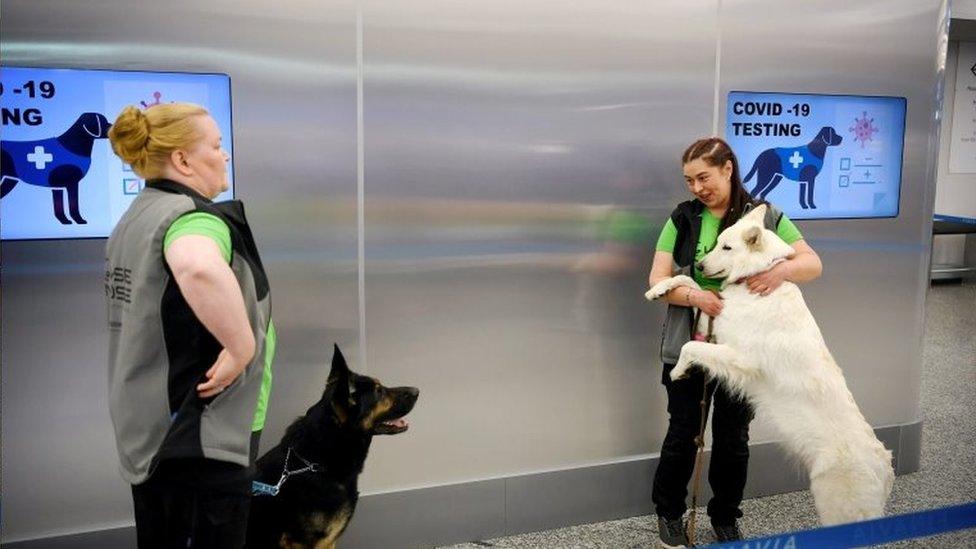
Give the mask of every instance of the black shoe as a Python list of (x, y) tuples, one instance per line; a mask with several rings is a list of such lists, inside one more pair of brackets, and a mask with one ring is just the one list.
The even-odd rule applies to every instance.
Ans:
[(716, 524), (713, 520), (712, 525), (713, 529), (716, 535), (717, 541), (722, 542), (741, 540), (742, 536), (738, 526), (737, 521), (733, 520), (732, 524)]
[(681, 518), (675, 519), (667, 519), (662, 517), (658, 517), (659, 534), (661, 547), (670, 549), (685, 548), (689, 546), (685, 523)]

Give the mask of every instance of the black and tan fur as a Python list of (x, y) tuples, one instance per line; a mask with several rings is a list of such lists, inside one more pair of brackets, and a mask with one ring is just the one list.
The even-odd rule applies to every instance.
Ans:
[(252, 499), (247, 540), (248, 549), (282, 548), (289, 549), (332, 549), (352, 518), (358, 498), (357, 478), (362, 471), (373, 436), (377, 434), (398, 434), (406, 430), (408, 426), (390, 423), (410, 413), (420, 392), (414, 387), (386, 388), (378, 380), (351, 372), (336, 345), (329, 377), (322, 398), (288, 428), (281, 442), (257, 461), (257, 481), (275, 486), (281, 476), (288, 449), (293, 449), (288, 468), (294, 471), (303, 465), (296, 455), (320, 466), (321, 470), (290, 476), (276, 496), (256, 496)]

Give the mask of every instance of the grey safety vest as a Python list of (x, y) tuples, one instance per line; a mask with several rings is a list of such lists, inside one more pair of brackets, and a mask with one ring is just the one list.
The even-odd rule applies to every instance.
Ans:
[[(270, 288), (240, 201), (213, 203), (187, 187), (175, 182), (161, 179), (148, 181), (116, 226), (107, 242), (105, 282), (109, 332), (109, 405), (124, 479), (133, 484), (142, 483), (162, 460), (180, 457), (203, 457), (248, 466), (251, 462), (252, 426), (264, 369), (265, 339), (271, 317)], [(164, 259), (163, 239), (170, 225), (179, 217), (196, 210), (220, 217), (230, 229), (232, 249), (230, 266), (240, 286), (256, 343), (255, 357), (235, 381), (215, 397), (201, 400), (196, 390), (223, 347), (200, 322), (185, 301)]]
[[(693, 277), (693, 268), (697, 244), (700, 236), (701, 222), (701, 214), (705, 206), (698, 200), (691, 200), (679, 204), (670, 216), (676, 230), (676, 236), (673, 254), (674, 261), (678, 268), (678, 273)], [(669, 304), (663, 328), (660, 356), (664, 364), (676, 364), (680, 353), (681, 347), (691, 339), (694, 320), (694, 308)], [(783, 213), (771, 204), (767, 203), (767, 211), (763, 223), (767, 229), (775, 231)], [(748, 213), (754, 206), (748, 203), (743, 214)]]

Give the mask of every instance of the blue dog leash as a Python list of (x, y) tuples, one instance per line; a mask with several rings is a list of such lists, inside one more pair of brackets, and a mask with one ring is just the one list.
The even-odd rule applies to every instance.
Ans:
[(295, 456), (305, 464), (305, 467), (292, 471), (288, 471), (288, 463), (290, 455), (294, 452), (290, 446), (287, 452), (282, 474), (276, 485), (272, 485), (256, 481), (252, 481), (252, 496), (277, 496), (281, 488), (290, 476), (308, 472), (317, 472), (323, 469), (321, 466), (315, 463), (311, 463), (300, 456), (295, 451)]

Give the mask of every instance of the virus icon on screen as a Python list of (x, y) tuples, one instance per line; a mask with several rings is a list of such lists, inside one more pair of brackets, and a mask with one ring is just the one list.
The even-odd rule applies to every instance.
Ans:
[(879, 129), (873, 125), (874, 119), (872, 118), (868, 118), (866, 111), (862, 111), (864, 115), (860, 118), (855, 118), (854, 125), (849, 128), (849, 131), (855, 134), (855, 141), (861, 141), (862, 149), (868, 140), (873, 140), (873, 135), (879, 131)]
[(155, 101), (150, 103), (144, 101), (140, 101), (140, 103), (143, 107), (143, 110), (153, 106), (157, 105), (161, 103), (161, 99), (162, 93), (156, 90), (153, 94)]

